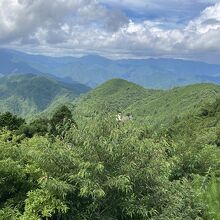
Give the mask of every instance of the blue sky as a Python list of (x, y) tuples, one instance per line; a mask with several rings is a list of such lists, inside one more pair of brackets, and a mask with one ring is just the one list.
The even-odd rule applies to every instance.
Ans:
[(93, 53), (109, 57), (114, 59), (123, 58), (136, 58), (163, 57), (199, 60), (214, 63), (220, 63), (220, 0), (120, 0), (33, 0), (0, 0), (0, 46), (12, 48), (34, 53), (48, 54), (56, 56), (68, 55), (79, 56), (85, 55)]
[(194, 18), (198, 17), (203, 10), (208, 7), (218, 2), (219, 1), (196, 1), (191, 0), (191, 1), (187, 0), (181, 1), (182, 0), (176, 1), (164, 1), (158, 0), (160, 1), (142, 1), (144, 0), (138, 1), (129, 1), (123, 0), (125, 1), (107, 0), (103, 0), (102, 3), (109, 7), (115, 8), (119, 8), (124, 11), (129, 18), (133, 20), (161, 20), (169, 22), (178, 23), (178, 24), (185, 23)]

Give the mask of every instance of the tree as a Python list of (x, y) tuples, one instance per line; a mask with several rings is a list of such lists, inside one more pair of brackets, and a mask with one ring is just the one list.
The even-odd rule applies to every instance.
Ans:
[(50, 127), (49, 132), (54, 135), (56, 136), (57, 135), (64, 136), (66, 131), (68, 131), (73, 124), (76, 127), (78, 127), (76, 123), (73, 118), (71, 111), (64, 105), (63, 105), (54, 113), (50, 121)]
[(30, 138), (37, 134), (43, 136), (47, 134), (48, 132), (50, 121), (49, 119), (43, 118), (38, 118), (40, 119), (35, 119), (35, 120), (28, 124), (23, 124), (16, 133), (17, 134), (24, 135), (26, 137)]
[(190, 183), (187, 179), (177, 180), (170, 180), (173, 165), (167, 156), (163, 141), (156, 141), (150, 136), (143, 135), (143, 128), (130, 123), (124, 124), (117, 123), (115, 118), (97, 118), (93, 123), (89, 123), (77, 129), (73, 127), (67, 131), (65, 136), (61, 138), (57, 137), (52, 139), (47, 137), (35, 136), (17, 143), (15, 135), (10, 142), (6, 141), (8, 134), (0, 134), (0, 218), (22, 219), (26, 220), (33, 219), (74, 219), (78, 220), (87, 219), (102, 220), (106, 219), (123, 220), (142, 220), (149, 219), (154, 220), (177, 219), (196, 219), (200, 212), (201, 208), (196, 202), (196, 196)]
[(6, 113), (1, 113), (0, 116), (0, 129), (4, 128), (5, 127), (9, 130), (17, 130), (21, 125), (25, 124), (25, 120), (24, 119), (12, 114), (13, 113), (8, 112), (4, 112)]
[(51, 123), (55, 125), (57, 125), (63, 123), (64, 119), (68, 120), (72, 120), (72, 114), (70, 110), (69, 110), (67, 106), (64, 105), (60, 107), (53, 115), (51, 119)]

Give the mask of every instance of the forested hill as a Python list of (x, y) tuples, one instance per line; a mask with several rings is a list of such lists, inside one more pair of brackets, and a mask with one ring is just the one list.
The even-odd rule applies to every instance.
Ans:
[(154, 90), (148, 90), (136, 84), (127, 81), (122, 79), (112, 79), (92, 90), (78, 101), (76, 110), (80, 114), (84, 114), (90, 116), (105, 112), (115, 112), (122, 111), (134, 103), (145, 98), (149, 98), (153, 95), (160, 93), (160, 91)]
[(24, 74), (22, 75), (15, 75), (2, 77), (0, 83), (0, 112), (10, 111), (10, 112), (27, 117), (43, 111), (56, 105), (71, 102), (81, 94), (87, 92), (89, 88), (78, 83), (68, 83), (61, 81), (55, 79), (48, 76), (39, 75), (31, 74)]
[(114, 79), (105, 83), (88, 93), (77, 102), (75, 111), (77, 115), (81, 115), (83, 117), (92, 118), (104, 112), (112, 113), (116, 114), (120, 112), (124, 114), (132, 114), (134, 119), (138, 121), (142, 121), (150, 125), (154, 125), (172, 122), (176, 117), (180, 117), (197, 114), (201, 109), (202, 107), (214, 102), (220, 94), (220, 86), (213, 84), (198, 84), (182, 87), (178, 87), (167, 91), (165, 90), (152, 90), (146, 89), (135, 84), (121, 79)]
[[(220, 86), (209, 84), (199, 84), (173, 89), (168, 91), (150, 90), (121, 79), (113, 79), (86, 94), (74, 103), (75, 108), (71, 109), (66, 105), (56, 108), (48, 107), (54, 111), (50, 116), (38, 117), (28, 121), (9, 112), (0, 113), (0, 220), (39, 220), (43, 219), (54, 220), (79, 220), (83, 219), (92, 220), (187, 220), (220, 220), (220, 213), (220, 125)], [(73, 87), (41, 76), (29, 75), (6, 78), (1, 82), (1, 95), (9, 98), (14, 96), (15, 100), (26, 100), (27, 106), (39, 106), (38, 111), (46, 108), (46, 104), (57, 100), (56, 95), (67, 101), (72, 101), (79, 94)], [(115, 116), (120, 112), (127, 120), (120, 120)], [(43, 93), (51, 95), (45, 97)]]
[[(207, 104), (213, 103), (220, 94), (220, 86), (213, 84), (197, 84), (183, 87), (179, 87), (169, 90), (160, 90), (146, 89), (134, 83), (121, 79), (112, 79), (92, 90), (81, 84), (74, 82), (68, 82), (46, 75), (25, 74), (21, 75), (14, 75), (1, 78), (0, 87), (0, 112), (9, 111), (16, 114), (27, 117), (33, 116), (39, 113), (46, 112), (50, 115), (59, 105), (70, 103), (75, 105), (75, 112), (79, 117), (92, 118), (100, 114), (108, 112), (116, 115), (120, 112), (124, 114), (132, 114), (135, 121), (143, 121), (148, 123), (148, 125), (162, 124), (167, 123), (173, 120), (177, 117), (182, 117), (190, 114), (194, 114), (199, 112), (201, 108)], [(81, 96), (77, 102), (74, 101)]]

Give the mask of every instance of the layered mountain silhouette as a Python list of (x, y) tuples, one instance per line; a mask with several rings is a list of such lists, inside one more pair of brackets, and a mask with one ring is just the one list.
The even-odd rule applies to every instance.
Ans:
[(176, 59), (150, 59), (136, 60), (132, 59), (124, 60), (112, 60), (96, 55), (91, 55), (79, 58), (73, 57), (53, 57), (37, 55), (33, 55), (7, 49), (0, 49), (0, 74), (3, 75), (25, 73), (33, 73), (37, 74), (44, 73), (51, 74), (57, 77), (71, 79), (73, 80), (91, 87), (95, 87), (103, 83), (108, 80), (115, 78), (121, 78), (138, 84), (146, 88), (168, 89), (173, 87), (197, 83), (211, 82), (212, 83), (220, 83), (220, 65), (209, 64), (201, 62)]

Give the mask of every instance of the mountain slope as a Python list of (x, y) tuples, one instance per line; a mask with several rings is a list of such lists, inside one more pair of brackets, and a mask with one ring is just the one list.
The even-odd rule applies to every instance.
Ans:
[(160, 127), (162, 123), (166, 124), (174, 120), (179, 117), (183, 117), (189, 115), (194, 115), (199, 113), (203, 107), (216, 101), (217, 97), (220, 96), (220, 86), (213, 84), (197, 84), (188, 86), (176, 88), (166, 91), (157, 95), (154, 100), (149, 100), (147, 97), (134, 104), (130, 106), (126, 111), (129, 112), (133, 112), (137, 119), (143, 120), (149, 124), (158, 124)]
[(135, 121), (140, 121), (151, 126), (156, 126), (154, 125), (162, 126), (162, 124), (166, 125), (173, 122), (177, 118), (184, 117), (188, 115), (192, 115), (199, 114), (202, 108), (208, 104), (214, 103), (220, 95), (220, 86), (212, 84), (198, 84), (172, 89), (167, 91), (159, 90), (148, 90), (135, 84), (119, 79), (115, 79), (107, 82), (98, 87), (77, 102), (76, 113), (77, 114), (82, 116), (91, 117), (105, 113), (117, 114), (117, 112), (121, 112), (124, 114), (132, 114)]
[(150, 97), (153, 93), (157, 93), (160, 91), (147, 90), (140, 86), (136, 84), (120, 79), (112, 79), (101, 85), (90, 92), (78, 102), (76, 110), (78, 114), (90, 117), (94, 116), (98, 114), (112, 112), (123, 112), (127, 107), (140, 100), (146, 97)]
[(209, 64), (201, 62), (173, 59), (164, 59), (128, 60), (111, 60), (100, 56), (92, 55), (79, 58), (71, 57), (52, 57), (26, 54), (16, 51), (4, 49), (5, 50), (0, 49), (0, 54), (6, 61), (0, 61), (0, 73), (4, 73), (7, 71), (1, 71), (1, 66), (8, 65), (8, 73), (13, 72), (16, 68), (16, 64), (26, 65), (33, 70), (25, 70), (25, 72), (34, 72), (38, 71), (42, 73), (47, 73), (55, 75), (59, 77), (69, 77), (78, 82), (94, 87), (105, 82), (106, 81), (115, 78), (121, 78), (138, 84), (148, 88), (160, 88), (168, 89), (176, 86), (207, 82), (216, 83), (220, 83), (220, 65)]
[(200, 146), (209, 145), (215, 145), (219, 147), (220, 145), (220, 97), (217, 97), (215, 101), (211, 103), (207, 104), (204, 105), (197, 114), (188, 115), (187, 117), (178, 118), (169, 128), (166, 133), (170, 136), (171, 139), (176, 141), (181, 140), (183, 140), (191, 146), (194, 145)]
[(25, 116), (37, 113), (43, 111), (49, 107), (60, 103), (71, 102), (82, 93), (88, 92), (89, 88), (80, 84), (75, 83), (73, 84), (67, 84), (63, 82), (60, 82), (48, 77), (31, 74), (25, 74), (23, 75), (14, 75), (10, 76), (2, 77), (0, 83), (0, 112), (9, 111), (19, 115)]

